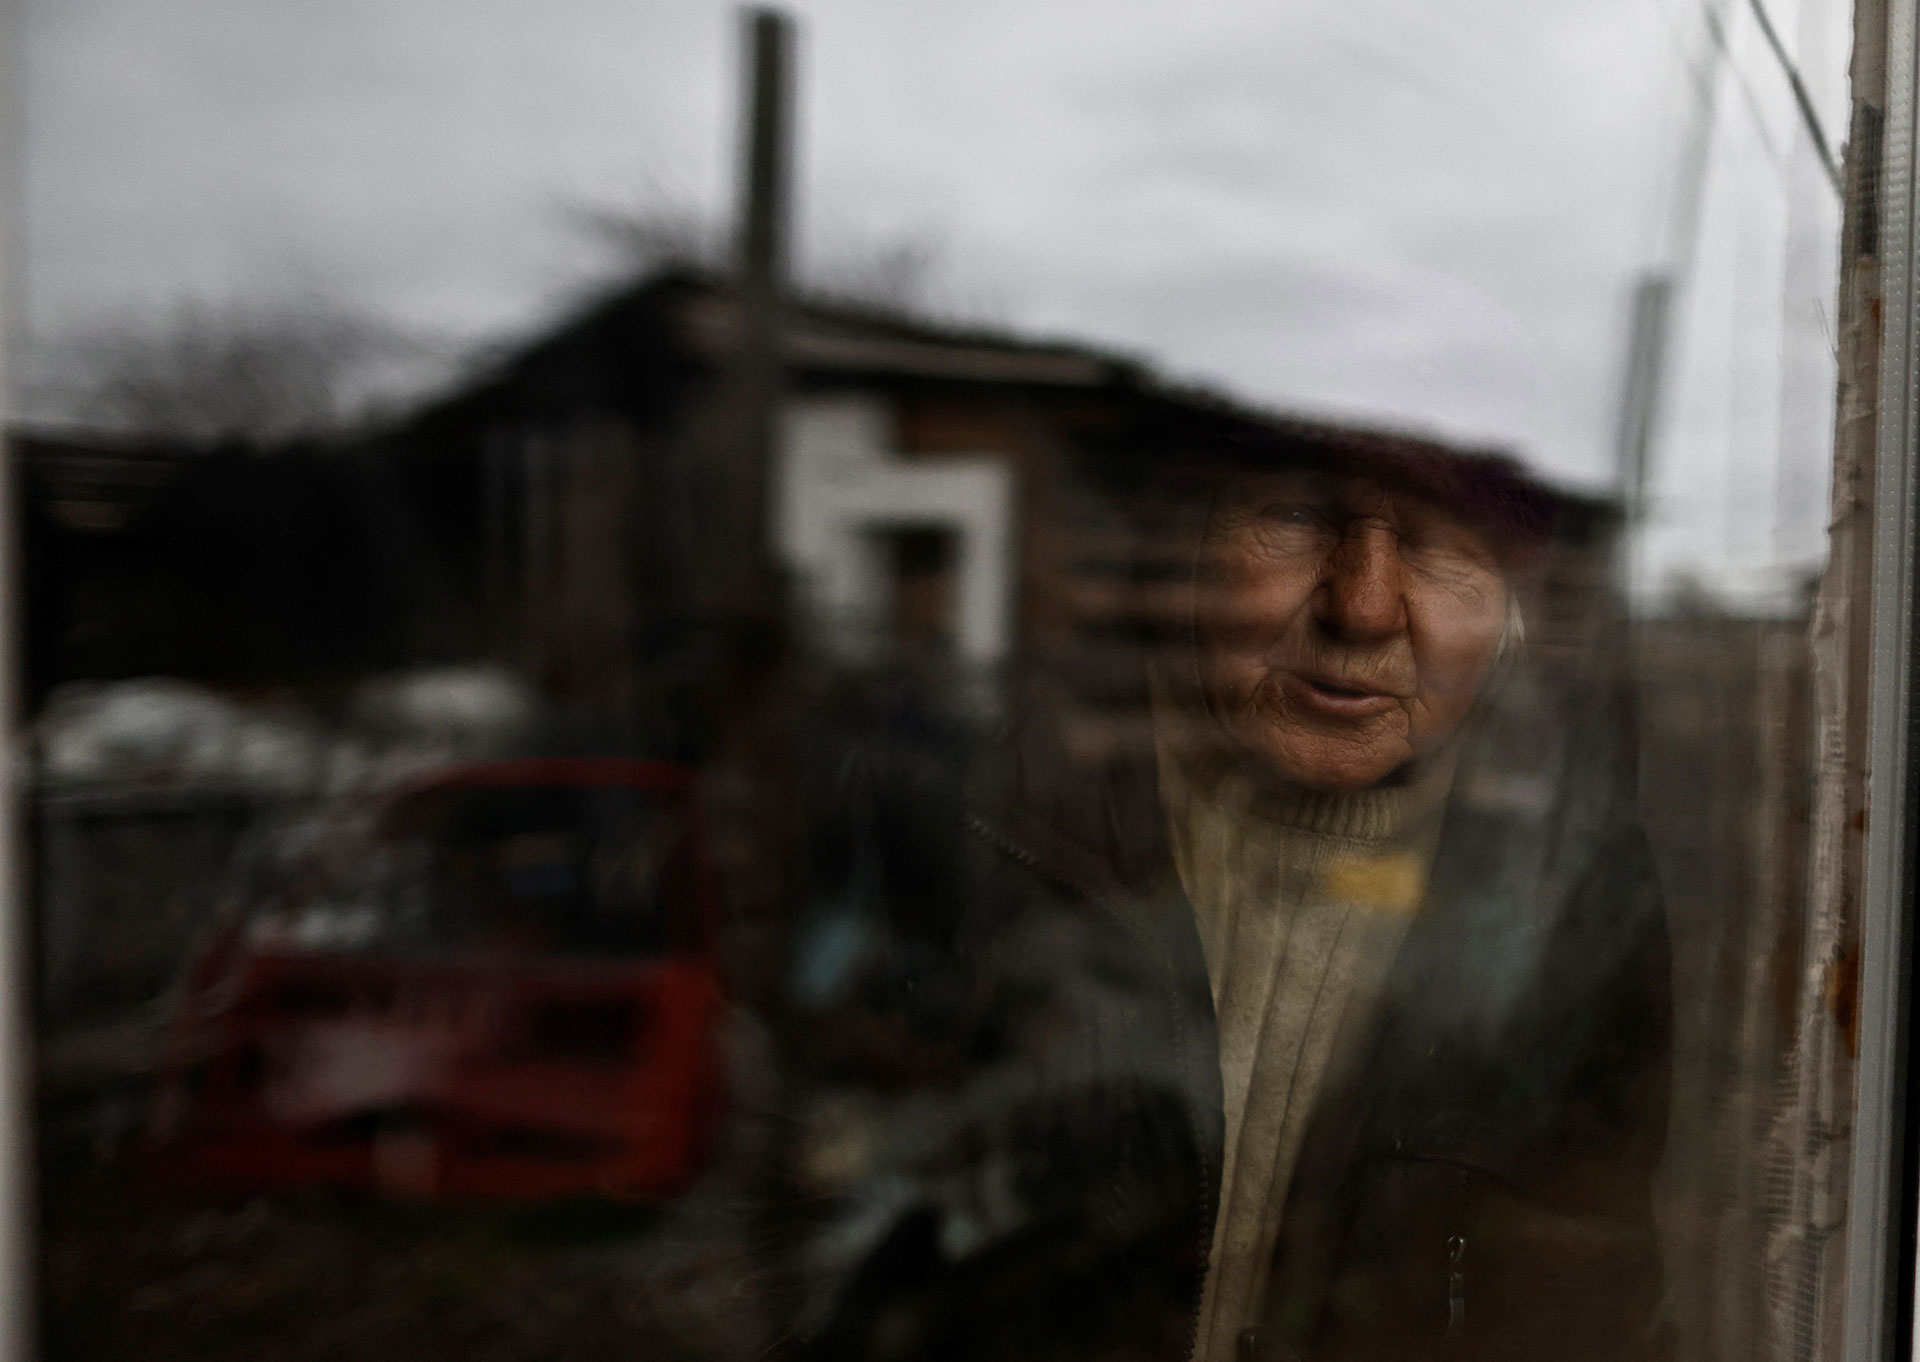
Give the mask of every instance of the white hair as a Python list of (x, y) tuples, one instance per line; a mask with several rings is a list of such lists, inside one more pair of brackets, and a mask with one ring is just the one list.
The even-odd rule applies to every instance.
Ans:
[(1517, 595), (1509, 589), (1507, 593), (1506, 616), (1494, 656), (1494, 666), (1506, 661), (1524, 645), (1526, 631), (1524, 614)]

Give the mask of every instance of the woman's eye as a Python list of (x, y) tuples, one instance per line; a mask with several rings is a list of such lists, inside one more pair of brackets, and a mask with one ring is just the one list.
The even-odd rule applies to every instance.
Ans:
[(1431, 582), (1457, 590), (1480, 590), (1499, 580), (1499, 573), (1492, 560), (1477, 544), (1456, 540), (1442, 540), (1424, 543), (1402, 545), (1401, 558), (1417, 575)]
[(1317, 507), (1303, 503), (1278, 503), (1264, 508), (1263, 517), (1273, 523), (1295, 526), (1318, 527), (1327, 523)]
[(1477, 534), (1453, 526), (1426, 526), (1414, 528), (1402, 534), (1400, 542), (1403, 557), (1440, 566), (1467, 568), (1491, 567), (1494, 561), (1491, 549)]
[(1324, 552), (1333, 538), (1333, 522), (1322, 509), (1310, 503), (1282, 502), (1262, 505), (1248, 526), (1255, 541), (1267, 551), (1292, 555)]

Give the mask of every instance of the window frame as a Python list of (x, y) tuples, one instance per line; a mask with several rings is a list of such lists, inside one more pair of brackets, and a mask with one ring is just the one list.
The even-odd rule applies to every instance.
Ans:
[[(1920, 114), (1916, 65), (1920, 63), (1920, 0), (1885, 0), (1885, 117), (1880, 166), (1849, 167), (1855, 194), (1874, 193), (1861, 211), (1881, 217), (1873, 227), (1879, 242), (1884, 325), (1877, 396), (1878, 435), (1872, 487), (1872, 607), (1867, 746), (1869, 810), (1861, 898), (1859, 1036), (1848, 1209), (1842, 1355), (1852, 1362), (1892, 1362), (1915, 1357), (1915, 1223), (1920, 1212), (1914, 1131), (1909, 1120), (1911, 1015), (1916, 872), (1920, 870), (1920, 712), (1916, 712), (1912, 683), (1920, 637), (1915, 537), (1920, 524), (1920, 349)], [(1868, 39), (1867, 16), (1856, 12), (1856, 41)], [(1852, 154), (1872, 154), (1871, 139), (1856, 138)]]

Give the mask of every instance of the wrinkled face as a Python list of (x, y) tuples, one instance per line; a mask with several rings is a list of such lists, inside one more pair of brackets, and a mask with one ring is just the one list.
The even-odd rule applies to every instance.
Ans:
[(1489, 538), (1436, 504), (1365, 478), (1297, 471), (1247, 481), (1215, 508), (1207, 528), (1197, 608), (1201, 677), (1209, 704), (1240, 745), (1288, 781), (1317, 790), (1353, 790), (1375, 785), (1452, 734), (1469, 712), (1497, 654), (1508, 611), (1508, 583)]

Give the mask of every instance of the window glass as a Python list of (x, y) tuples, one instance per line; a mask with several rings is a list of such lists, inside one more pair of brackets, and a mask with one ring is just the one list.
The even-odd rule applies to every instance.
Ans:
[(1101, 0), (612, 4), (86, 2), (27, 6), (11, 366), (35, 1035), (39, 1326), (47, 1356), (1040, 1358), (1805, 1360), (1839, 1355), (1846, 1302), (1862, 941), (1887, 16), (1837, 0), (1311, 0), (1280, 7)]

